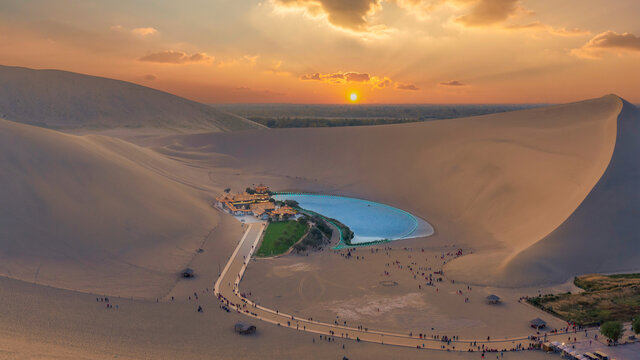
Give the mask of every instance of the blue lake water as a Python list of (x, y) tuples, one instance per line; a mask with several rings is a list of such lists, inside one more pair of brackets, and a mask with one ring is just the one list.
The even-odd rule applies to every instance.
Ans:
[(294, 200), (298, 202), (301, 208), (313, 211), (327, 217), (336, 219), (349, 227), (355, 233), (351, 243), (355, 244), (387, 239), (394, 240), (433, 235), (433, 228), (425, 221), (405, 211), (387, 205), (360, 199), (336, 196), (309, 194), (279, 194), (272, 197), (277, 200)]

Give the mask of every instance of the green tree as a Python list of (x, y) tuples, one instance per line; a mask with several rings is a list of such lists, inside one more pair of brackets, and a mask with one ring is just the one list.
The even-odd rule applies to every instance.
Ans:
[(609, 321), (602, 324), (600, 328), (600, 332), (606, 337), (613, 341), (614, 343), (618, 341), (621, 337), (624, 331), (623, 326), (620, 322), (616, 321)]
[(632, 324), (632, 328), (635, 334), (640, 334), (640, 315), (633, 320)]

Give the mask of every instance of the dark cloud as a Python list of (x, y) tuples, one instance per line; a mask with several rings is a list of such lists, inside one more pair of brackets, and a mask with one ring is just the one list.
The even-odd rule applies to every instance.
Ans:
[(497, 24), (506, 20), (520, 9), (519, 0), (464, 0), (460, 2), (473, 4), (469, 13), (456, 19), (459, 22), (467, 26), (485, 26)]
[(148, 81), (153, 81), (157, 79), (157, 76), (152, 74), (148, 74), (144, 76), (144, 79)]
[(450, 80), (452, 81), (440, 82), (439, 85), (446, 86), (465, 86), (465, 84), (459, 81), (455, 80)]
[(420, 89), (416, 86), (416, 85), (408, 83), (396, 83), (395, 86), (396, 89), (401, 90), (410, 90), (415, 91)]
[(571, 53), (578, 57), (596, 59), (600, 58), (607, 51), (622, 50), (627, 51), (640, 52), (640, 38), (631, 33), (619, 33), (612, 31), (606, 31), (595, 36), (580, 48), (572, 49)]
[(275, 4), (290, 7), (305, 8), (310, 14), (315, 15), (326, 14), (329, 21), (333, 25), (347, 29), (359, 31), (368, 30), (367, 15), (372, 13), (379, 9), (381, 0), (274, 0)]
[(178, 51), (168, 50), (169, 51), (164, 51), (153, 53), (148, 54), (138, 59), (138, 60), (143, 61), (160, 63), (175, 64), (195, 63), (202, 62), (207, 62), (213, 60), (213, 57), (209, 56), (204, 53), (196, 53), (189, 55), (183, 52)]

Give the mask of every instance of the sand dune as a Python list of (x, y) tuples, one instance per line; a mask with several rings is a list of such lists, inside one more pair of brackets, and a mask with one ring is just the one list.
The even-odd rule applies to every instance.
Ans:
[[(571, 104), (470, 118), (388, 126), (321, 129), (286, 129), (264, 132), (182, 135), (158, 138), (152, 145), (171, 150), (174, 157), (182, 150), (192, 158), (196, 152), (225, 154), (223, 166), (241, 169), (246, 173), (315, 180), (332, 188), (331, 192), (379, 201), (407, 210), (426, 219), (435, 226), (437, 234), (476, 253), (449, 264), (449, 275), (474, 283), (512, 285), (564, 280), (578, 269), (568, 265), (554, 268), (537, 276), (531, 276), (536, 261), (542, 261), (544, 254), (559, 249), (543, 245), (550, 241), (564, 244), (562, 249), (572, 248), (577, 252), (569, 255), (576, 258), (596, 249), (603, 258), (625, 258), (617, 263), (594, 263), (578, 267), (583, 271), (612, 270), (635, 259), (639, 247), (627, 239), (619, 243), (624, 248), (615, 250), (601, 245), (599, 239), (585, 238), (583, 230), (571, 232), (540, 242), (573, 214), (603, 175), (611, 159), (616, 142), (617, 120), (623, 106), (621, 98), (610, 96)], [(523, 258), (531, 258), (531, 266), (523, 264)], [(561, 261), (566, 254), (556, 256), (553, 261)], [(297, 189), (313, 191), (314, 187)]]
[(571, 216), (550, 234), (513, 258), (506, 266), (505, 273), (516, 272), (528, 272), (537, 282), (550, 281), (554, 282), (561, 281), (566, 274), (575, 275), (594, 272), (640, 271), (640, 167), (638, 159), (640, 152), (640, 111), (633, 105), (625, 101), (618, 119), (616, 143), (610, 162), (604, 173), (587, 197)]
[(57, 70), (36, 70), (19, 67), (0, 66), (0, 117), (14, 121), (52, 128), (95, 128), (100, 129), (121, 127), (134, 128), (165, 128), (177, 130), (226, 131), (250, 129), (263, 127), (244, 118), (218, 110), (208, 106), (157, 90), (127, 82)]
[(191, 187), (162, 174), (160, 169), (171, 170), (168, 161), (151, 152), (120, 140), (91, 136), (80, 137), (7, 121), (0, 120), (0, 199), (3, 205), (0, 210), (0, 274), (22, 280), (64, 288), (116, 295), (156, 297), (169, 291), (177, 279), (178, 273), (191, 259), (211, 229), (216, 225), (218, 217), (198, 191)]
[[(470, 303), (463, 306), (456, 284), (441, 285), (440, 292), (415, 288), (409, 274), (394, 274), (399, 285), (391, 288), (379, 286), (380, 269), (389, 261), (383, 253), (355, 263), (327, 250), (307, 257), (288, 257), (252, 263), (241, 288), (253, 290), (263, 302), (322, 319), (332, 317), (334, 307), (344, 311), (361, 306), (357, 298), (380, 307), (400, 301), (407, 309), (390, 309), (387, 314), (357, 312), (354, 316), (369, 326), (404, 331), (428, 326), (474, 338), (528, 333), (528, 320), (538, 312), (517, 302), (517, 297), (536, 291), (522, 286), (561, 281), (578, 272), (626, 270), (638, 262), (639, 247), (635, 240), (638, 197), (636, 182), (640, 172), (636, 163), (639, 110), (613, 95), (572, 104), (471, 118), (375, 127), (230, 132), (163, 136), (116, 132), (138, 145), (112, 137), (94, 135), (76, 136), (0, 119), (0, 203), (9, 205), (0, 209), (0, 298), (6, 309), (0, 321), (2, 356), (35, 357), (56, 353), (69, 357), (160, 358), (188, 354), (192, 358), (285, 357), (343, 356), (375, 358), (424, 357), (426, 353), (369, 344), (312, 342), (311, 335), (260, 323), (257, 337), (239, 337), (231, 331), (233, 323), (246, 317), (217, 310), (218, 304), (208, 290), (244, 231), (239, 223), (210, 209), (210, 198), (226, 186), (239, 187), (264, 180), (277, 189), (329, 192), (383, 202), (422, 216), (436, 227), (436, 237), (396, 242), (396, 247), (426, 247), (429, 259), (458, 245), (473, 253), (448, 263), (446, 278), (503, 286), (515, 286), (519, 289), (474, 288)], [(142, 297), (147, 300), (115, 299), (120, 310), (107, 310), (90, 295), (40, 285), (113, 296)], [(505, 300), (505, 307), (487, 307), (483, 300), (488, 293), (499, 293)], [(428, 357), (471, 359), (479, 354), (429, 352)], [(179, 282), (178, 271), (189, 263), (200, 277)], [(519, 352), (515, 358), (543, 359), (547, 354)], [(195, 312), (194, 291), (200, 292), (204, 314)], [(394, 256), (407, 256), (402, 249), (395, 249)], [(202, 246), (206, 251), (194, 257), (195, 250)], [(273, 347), (273, 343), (288, 343), (287, 347)]]

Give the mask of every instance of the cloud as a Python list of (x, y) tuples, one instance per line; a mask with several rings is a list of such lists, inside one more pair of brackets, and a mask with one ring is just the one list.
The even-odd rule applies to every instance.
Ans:
[(138, 59), (141, 61), (161, 63), (172, 64), (198, 63), (209, 62), (215, 58), (204, 53), (194, 53), (191, 55), (178, 51), (168, 50), (164, 51), (153, 53), (148, 54)]
[(371, 75), (367, 73), (347, 72), (335, 72), (337, 73), (321, 74), (319, 73), (305, 74), (300, 77), (301, 80), (310, 80), (321, 81), (338, 84), (341, 84), (349, 82), (368, 82), (372, 79)]
[(538, 21), (529, 22), (522, 24), (507, 23), (507, 21), (536, 14), (522, 5), (520, 0), (443, 0), (441, 1), (470, 7), (469, 12), (465, 15), (460, 16), (454, 21), (467, 27), (496, 27), (508, 30), (530, 30), (545, 31), (552, 35), (563, 36), (577, 36), (590, 34), (590, 32), (582, 29), (576, 28), (569, 29), (561, 27), (557, 27)]
[(152, 74), (148, 74), (143, 77), (143, 78), (148, 81), (153, 81), (157, 79), (157, 76)]
[(382, 23), (371, 23), (376, 19), (385, 18), (379, 16), (383, 8), (383, 2), (392, 3), (407, 13), (416, 15), (419, 20), (424, 21), (431, 19), (430, 15), (438, 9), (445, 6), (451, 8), (455, 14), (459, 14), (454, 21), (467, 28), (475, 28), (492, 27), (507, 30), (530, 30), (545, 31), (552, 35), (563, 36), (572, 36), (589, 34), (589, 32), (577, 28), (571, 29), (557, 27), (537, 21), (520, 24), (507, 24), (512, 20), (536, 14), (522, 5), (522, 0), (270, 0), (276, 10), (282, 12), (301, 11), (306, 15), (313, 18), (324, 18), (333, 26), (357, 35), (362, 39), (377, 38), (385, 38), (398, 29), (391, 28)]
[(420, 89), (415, 85), (410, 83), (396, 83), (395, 86), (396, 89), (401, 90), (410, 90), (415, 91)]
[(458, 17), (456, 21), (468, 27), (487, 26), (503, 22), (512, 16), (516, 14), (519, 10), (523, 10), (519, 3), (519, 0), (458, 0), (458, 2), (471, 5), (472, 6), (468, 14)]
[(574, 55), (583, 58), (599, 58), (607, 51), (615, 51), (640, 52), (640, 38), (631, 33), (619, 33), (612, 31), (606, 31), (595, 36), (580, 48), (574, 49), (570, 52)]
[(308, 15), (312, 17), (326, 17), (329, 23), (337, 27), (354, 31), (363, 32), (372, 30), (371, 25), (368, 21), (368, 17), (376, 13), (381, 7), (382, 0), (281, 0), (272, 0), (272, 2), (277, 9), (298, 9), (303, 11)]
[(344, 76), (347, 82), (368, 82), (371, 78), (369, 74), (365, 73), (361, 73), (349, 72), (344, 74)]
[(379, 81), (374, 85), (374, 89), (384, 89), (390, 86), (392, 82), (391, 79), (387, 78), (382, 79), (384, 80)]
[(129, 33), (139, 38), (145, 38), (148, 36), (158, 33), (157, 29), (150, 27), (141, 27), (135, 28), (128, 30), (121, 25), (114, 25), (109, 28), (110, 31), (120, 33)]
[(444, 86), (463, 86), (467, 85), (457, 80), (450, 80), (452, 81), (440, 82), (439, 85)]
[(138, 27), (140, 28), (135, 28), (131, 30), (132, 34), (143, 38), (157, 33), (158, 32), (155, 28), (151, 27)]
[[(317, 73), (304, 74), (300, 76), (300, 79), (304, 81), (315, 81), (327, 83), (335, 85), (343, 85), (349, 83), (359, 83), (372, 86), (371, 90), (380, 90), (390, 88), (394, 81), (388, 77), (372, 75), (368, 73), (350, 72), (342, 72), (328, 73), (324, 74), (316, 72)], [(408, 83), (401, 83), (395, 82), (395, 89), (404, 90), (419, 90), (418, 86)]]

